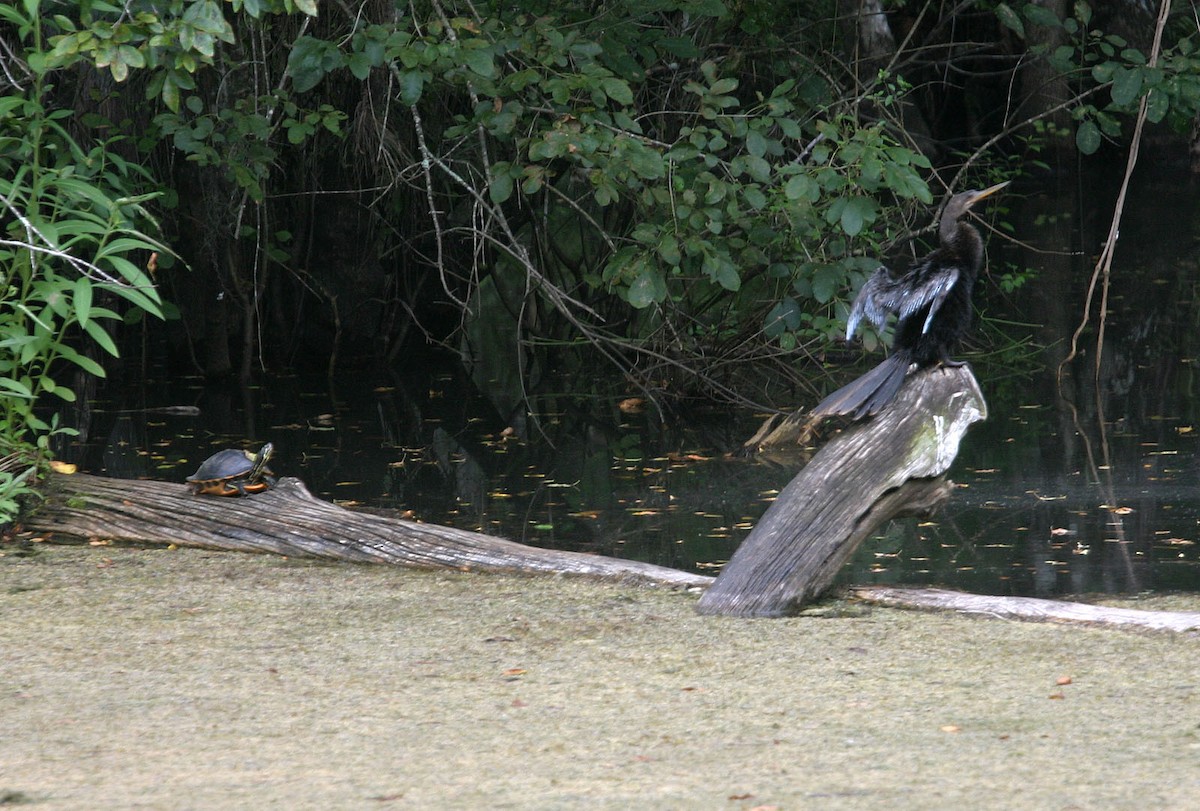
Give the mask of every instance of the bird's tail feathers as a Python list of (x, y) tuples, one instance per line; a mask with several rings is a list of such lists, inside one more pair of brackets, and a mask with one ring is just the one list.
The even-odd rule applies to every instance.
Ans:
[(810, 416), (817, 417), (840, 415), (848, 415), (856, 420), (875, 415), (892, 402), (904, 382), (910, 363), (909, 358), (903, 353), (897, 353), (888, 357), (872, 369), (828, 396), (811, 411)]

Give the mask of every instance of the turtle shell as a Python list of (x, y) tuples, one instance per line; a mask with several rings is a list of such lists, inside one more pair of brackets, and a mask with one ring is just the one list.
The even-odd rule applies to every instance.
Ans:
[(257, 454), (235, 449), (224, 449), (214, 454), (202, 463), (196, 472), (186, 479), (194, 493), (225, 496), (244, 495), (269, 489), (274, 483), (274, 478), (266, 464), (274, 448), (268, 442)]

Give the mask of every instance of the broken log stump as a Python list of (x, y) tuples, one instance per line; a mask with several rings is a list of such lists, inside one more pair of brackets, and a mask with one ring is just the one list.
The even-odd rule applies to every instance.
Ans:
[(574, 575), (639, 584), (681, 588), (706, 586), (712, 578), (641, 562), (580, 553), (538, 548), (475, 532), (349, 510), (313, 497), (298, 479), (285, 478), (267, 492), (245, 497), (194, 496), (184, 483), (125, 480), (78, 474), (51, 477), (51, 497), (23, 522), (26, 529), (51, 536), (135, 544), (174, 545), (217, 550), (266, 553), (396, 565), (414, 568), (532, 574)]
[(960, 440), (970, 424), (986, 418), (986, 404), (972, 372), (966, 367), (935, 367), (911, 374), (893, 403), (871, 420), (853, 425), (829, 441), (779, 495), (698, 603), (700, 613), (739, 616), (784, 616), (823, 594), (857, 546), (883, 522), (900, 515), (929, 512), (948, 497), (951, 486), (943, 477), (957, 453)]

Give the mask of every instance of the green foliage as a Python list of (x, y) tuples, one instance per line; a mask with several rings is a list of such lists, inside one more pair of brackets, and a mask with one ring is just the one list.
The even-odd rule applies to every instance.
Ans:
[(25, 505), (41, 496), (35, 486), (39, 467), (36, 453), (26, 444), (7, 442), (0, 436), (0, 448), (5, 452), (0, 458), (0, 525), (10, 522), (18, 516)]
[[(1060, 20), (1053, 12), (1035, 3), (1026, 4), (1019, 15), (1007, 4), (1000, 4), (996, 11), (998, 20), (1021, 37), (1025, 36), (1024, 22), (1062, 31), (1065, 42), (1052, 50), (1044, 46), (1031, 47), (1031, 52), (1043, 55), (1057, 70), (1075, 81), (1081, 101), (1073, 107), (1072, 114), (1076, 121), (1075, 143), (1080, 152), (1087, 155), (1099, 150), (1105, 139), (1116, 140), (1122, 135), (1122, 123), (1146, 101), (1146, 120), (1153, 124), (1165, 121), (1178, 132), (1187, 132), (1200, 110), (1200, 55), (1196, 54), (1198, 36), (1194, 31), (1165, 46), (1156, 65), (1151, 67), (1146, 53), (1129, 45), (1122, 36), (1097, 29), (1090, 4), (1083, 0), (1076, 0), (1070, 16)], [(1093, 89), (1107, 89), (1107, 103), (1088, 100)]]
[[(155, 193), (137, 193), (148, 181), (143, 169), (123, 159), (114, 148), (118, 138), (83, 145), (65, 128), (72, 112), (44, 106), (51, 62), (37, 45), (42, 41), (38, 17), (23, 17), (11, 7), (3, 13), (11, 21), (20, 20), (19, 30), (28, 44), (24, 61), (33, 77), (28, 88), (0, 98), (0, 206), (5, 227), (0, 237), (0, 390), (0, 446), (18, 454), (34, 450), (44, 454), (51, 436), (61, 431), (56, 414), (47, 418), (39, 407), (46, 396), (73, 403), (76, 394), (60, 380), (69, 365), (101, 377), (104, 373), (92, 350), (115, 357), (118, 350), (108, 327), (122, 316), (112, 308), (121, 299), (141, 311), (162, 316), (161, 302), (150, 277), (139, 266), (152, 252), (166, 249), (139, 229), (138, 223), (152, 221), (144, 205)], [(0, 478), (0, 516), (13, 505), (16, 494), (30, 486), (26, 473)]]
[(201, 166), (220, 169), (255, 201), (263, 201), (267, 181), (278, 161), (280, 150), (272, 134), (281, 128), (289, 145), (295, 146), (305, 143), (321, 130), (340, 137), (345, 114), (326, 103), (313, 110), (302, 109), (284, 93), (273, 93), (236, 99), (229, 105), (208, 109), (199, 94), (187, 95), (183, 108), (177, 112), (166, 111), (154, 117), (154, 122), (160, 137), (169, 138), (176, 149)]
[[(849, 286), (873, 267), (898, 211), (933, 200), (922, 174), (930, 167), (925, 157), (897, 143), (882, 124), (859, 126), (852, 109), (833, 106), (827, 81), (812, 73), (746, 88), (714, 60), (699, 60), (695, 39), (671, 35), (669, 12), (678, 5), (709, 25), (720, 26), (728, 13), (723, 3), (657, 3), (654, 13), (617, 2), (598, 16), (567, 7), (533, 15), (492, 6), (476, 16), (408, 17), (393, 25), (365, 25), (338, 41), (305, 34), (292, 45), (287, 67), (296, 92), (314, 91), (330, 76), (366, 79), (374, 69), (389, 73), (401, 104), (423, 107), (428, 99), (463, 98), (465, 108), (434, 139), (468, 145), (477, 133), (487, 137), (488, 154), (476, 154), (484, 187), (465, 189), (505, 213), (566, 205), (576, 212), (579, 226), (568, 231), (596, 244), (560, 249), (592, 258), (585, 266), (562, 270), (598, 297), (611, 292), (638, 311), (667, 307), (701, 318), (695, 327), (731, 334), (749, 328), (791, 347), (800, 339), (836, 332), (833, 308)], [(677, 111), (661, 111), (648, 77), (673, 65), (683, 56), (695, 61), (670, 87)], [(880, 105), (896, 101), (904, 88), (884, 83)], [(783, 296), (795, 306), (783, 320), (773, 309)], [(501, 265), (492, 272), (526, 273), (519, 265)], [(645, 330), (657, 329), (658, 318), (641, 320)]]
[[(604, 4), (448, 2), (382, 8), (379, 4), (321, 4), (306, 0), (175, 0), (44, 5), (31, 1), (1, 13), (11, 22), (40, 8), (49, 44), (30, 49), (42, 66), (95, 65), (120, 82), (142, 73), (148, 96), (161, 103), (146, 141), (165, 139), (202, 170), (223, 172), (223, 183), (204, 176), (205, 210), (229, 217), (239, 240), (230, 265), (290, 264), (299, 276), (296, 254), (268, 236), (284, 227), (303, 234), (295, 200), (314, 192), (301, 177), (358, 181), (381, 257), (405, 251), (414, 272), (397, 286), (446, 294), (431, 307), (486, 302), (513, 321), (515, 340), (609, 341), (607, 356), (703, 359), (713, 346), (796, 347), (835, 336), (850, 292), (927, 213), (933, 168), (903, 132), (908, 112), (936, 95), (936, 81), (912, 66), (936, 51), (938, 75), (981, 74), (971, 62), (996, 37), (987, 72), (1011, 54), (1013, 72), (1029, 60), (997, 35), (1001, 27), (1039, 44), (1030, 49), (1070, 79), (1078, 150), (1092, 153), (1114, 138), (1144, 99), (1150, 120), (1186, 124), (1200, 105), (1200, 72), (1189, 36), (1175, 37), (1154, 69), (1141, 52), (1097, 26), (1087, 2), (1075, 2), (1063, 21), (1039, 3), (999, 3), (993, 20), (975, 18), (969, 57), (936, 10), (923, 11), (884, 74), (844, 60), (844, 28), (826, 6), (777, 1), (735, 6), (721, 0), (617, 0)], [(1022, 161), (1069, 126), (1049, 119), (1011, 125), (1034, 132)], [(269, 286), (231, 266), (227, 285), (244, 297), (270, 294)], [(966, 136), (981, 150), (1006, 141), (985, 127)], [(316, 277), (302, 280), (308, 290), (337, 287)], [(486, 300), (478, 295), (485, 281), (503, 293)], [(950, 41), (918, 44), (931, 30)], [(913, 20), (901, 3), (888, 18)], [(986, 172), (985, 161), (976, 153), (965, 162)]]

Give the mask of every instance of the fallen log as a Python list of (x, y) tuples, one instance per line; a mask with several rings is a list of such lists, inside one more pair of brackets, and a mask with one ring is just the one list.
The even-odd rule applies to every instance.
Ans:
[(986, 417), (986, 404), (969, 366), (929, 369), (909, 375), (896, 399), (875, 418), (851, 426), (826, 444), (780, 494), (699, 601), (697, 610), (704, 614), (771, 617), (791, 614), (826, 591), (847, 558), (880, 524), (900, 515), (929, 512), (948, 497), (950, 486), (942, 477), (957, 454), (959, 442), (969, 425)]
[(846, 589), (849, 595), (860, 601), (889, 607), (930, 610), (944, 610), (1026, 621), (1056, 622), (1181, 632), (1200, 632), (1200, 612), (1147, 611), (1037, 598), (980, 595), (939, 589), (899, 588), (872, 586), (853, 586)]
[[(143, 545), (176, 545), (197, 548), (397, 565), (406, 567), (517, 574), (575, 575), (633, 584), (685, 588), (705, 588), (713, 578), (633, 561), (537, 548), (470, 531), (346, 510), (313, 497), (298, 479), (284, 478), (274, 490), (242, 499), (192, 496), (182, 484), (114, 479), (81, 474), (51, 478), (51, 497), (23, 526), (50, 539), (100, 540)], [(1096, 625), (1189, 631), (1200, 627), (1200, 614), (1103, 608), (1081, 604), (1007, 597), (988, 597), (929, 589), (910, 589), (852, 586), (848, 592), (861, 601), (901, 608), (942, 609), (1022, 619), (1083, 622)]]
[(641, 562), (573, 552), (537, 548), (471, 531), (351, 511), (313, 497), (299, 479), (284, 478), (270, 491), (243, 498), (223, 498), (192, 495), (185, 484), (137, 480), (124, 480), (80, 474), (52, 476), (49, 499), (23, 523), (26, 529), (38, 533), (84, 540), (102, 539), (121, 543), (182, 546), (230, 551), (267, 553), (406, 566), (416, 568), (530, 574), (576, 575), (636, 584), (680, 588), (708, 586), (712, 578)]

